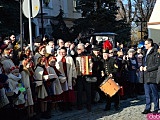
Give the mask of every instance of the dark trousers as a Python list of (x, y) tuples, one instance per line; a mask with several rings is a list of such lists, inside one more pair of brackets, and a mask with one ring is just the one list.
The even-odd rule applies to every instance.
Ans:
[(80, 76), (79, 75), (76, 82), (77, 86), (77, 104), (78, 106), (82, 106), (83, 102), (82, 97), (83, 99), (83, 90), (85, 90), (86, 94), (86, 101), (87, 105), (89, 105), (90, 107), (91, 103), (91, 83), (86, 81), (85, 78), (86, 77)]
[(112, 101), (113, 103), (114, 101), (114, 106), (115, 108), (119, 107), (120, 97), (119, 98), (119, 93), (117, 92), (116, 94), (111, 97), (107, 95), (107, 101), (106, 108), (109, 108), (110, 109)]
[(151, 99), (153, 99), (154, 105), (154, 110), (159, 110), (159, 100), (158, 89), (157, 84), (149, 83), (145, 83), (147, 84), (144, 84), (145, 95), (146, 99), (146, 108), (144, 109), (150, 110), (151, 108), (151, 101), (152, 103)]

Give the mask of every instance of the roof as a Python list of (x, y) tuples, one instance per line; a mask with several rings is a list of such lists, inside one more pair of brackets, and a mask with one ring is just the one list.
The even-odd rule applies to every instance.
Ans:
[(160, 4), (160, 0), (156, 0), (156, 2), (153, 10), (151, 16), (149, 20), (148, 25), (156, 25), (160, 24), (160, 17), (157, 16), (160, 16), (160, 11), (159, 13), (160, 9), (160, 6), (159, 8)]

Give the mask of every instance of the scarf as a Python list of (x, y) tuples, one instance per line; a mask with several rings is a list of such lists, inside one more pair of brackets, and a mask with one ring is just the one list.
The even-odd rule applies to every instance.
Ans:
[(58, 77), (59, 75), (60, 77), (61, 73), (56, 67), (55, 65), (54, 67), (53, 67)]
[(61, 61), (63, 65), (63, 69), (66, 77), (67, 77), (67, 69), (66, 58), (64, 57), (62, 57)]

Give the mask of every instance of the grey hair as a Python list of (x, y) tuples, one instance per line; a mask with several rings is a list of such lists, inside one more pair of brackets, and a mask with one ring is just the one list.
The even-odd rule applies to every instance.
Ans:
[(83, 43), (79, 43), (77, 46), (77, 48), (81, 47), (83, 52), (85, 49), (85, 45)]

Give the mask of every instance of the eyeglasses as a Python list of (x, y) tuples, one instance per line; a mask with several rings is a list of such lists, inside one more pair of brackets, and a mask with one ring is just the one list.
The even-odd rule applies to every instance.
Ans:
[(82, 50), (78, 48), (77, 48), (77, 50)]

